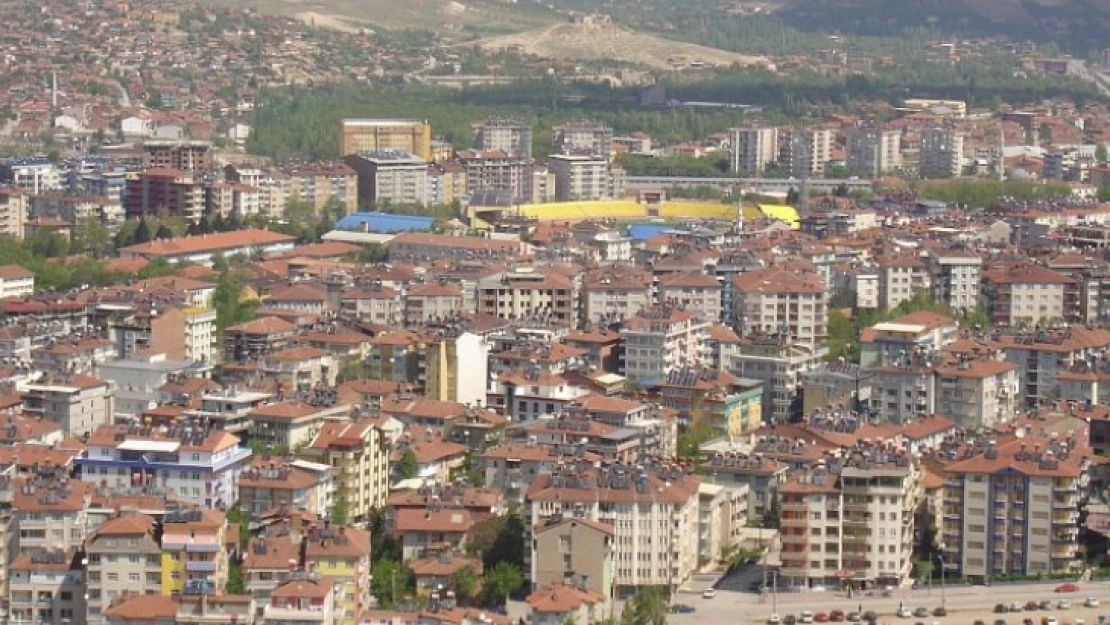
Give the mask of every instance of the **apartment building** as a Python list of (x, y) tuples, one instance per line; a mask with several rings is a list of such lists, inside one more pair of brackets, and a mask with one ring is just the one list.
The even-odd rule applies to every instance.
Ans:
[(991, 345), (1003, 351), (1006, 360), (1018, 366), (1022, 407), (1034, 407), (1042, 400), (1056, 398), (1060, 391), (1060, 376), (1072, 371), (1079, 363), (1097, 360), (1110, 345), (1110, 332), (1081, 326), (1067, 328), (1029, 331), (1005, 335), (998, 333), (991, 335)]
[(212, 165), (212, 143), (208, 141), (190, 140), (160, 141), (149, 140), (143, 142), (141, 148), (144, 155), (144, 163), (146, 168), (157, 169), (161, 168), (195, 172), (204, 172), (210, 169)]
[(506, 152), (498, 150), (481, 151), (477, 150), (457, 151), (456, 158), (465, 171), (468, 191), (472, 194), (483, 191), (508, 192), (515, 203), (529, 201), (532, 191), (531, 187), (532, 181), (530, 170), (527, 159), (509, 156)]
[[(330, 577), (325, 577), (315, 573), (293, 575), (285, 581), (279, 582), (272, 592), (268, 603), (264, 606), (260, 625), (284, 625), (288, 623), (339, 623), (336, 619), (336, 604), (341, 591)], [(349, 621), (343, 621), (344, 625)]]
[(29, 212), (29, 194), (16, 189), (0, 189), (0, 234), (20, 240), (24, 238), (24, 234)]
[(777, 162), (779, 155), (779, 132), (777, 127), (757, 126), (749, 126), (729, 129), (730, 166), (733, 173), (743, 177), (756, 177), (761, 175), (768, 164)]
[(168, 595), (213, 593), (226, 585), (229, 568), (229, 555), (226, 550), (228, 524), (222, 511), (194, 509), (168, 509), (163, 517), (161, 527), (161, 594)]
[(902, 168), (901, 131), (874, 127), (859, 127), (847, 131), (846, 163), (848, 171), (853, 174), (868, 178), (876, 178)]
[(729, 368), (738, 377), (762, 381), (764, 390), (762, 413), (765, 421), (785, 423), (795, 414), (794, 402), (803, 374), (814, 369), (823, 363), (828, 351), (826, 346), (795, 342), (790, 336), (779, 333), (757, 333), (744, 336)]
[(944, 449), (943, 525), (938, 539), (944, 546), (944, 561), (948, 574), (971, 579), (975, 583), (983, 583), (998, 575), (1024, 575), (1072, 573), (1080, 566), (1078, 536), (1082, 493), (1086, 491), (1088, 459), (1081, 442), (1069, 437), (1045, 437), (1029, 434), (999, 442), (983, 437), (967, 441), (963, 446)]
[(239, 509), (255, 515), (284, 506), (292, 510), (304, 510), (325, 516), (331, 508), (331, 493), (333, 489), (330, 466), (302, 461), (287, 462), (284, 458), (255, 459), (249, 467), (240, 474), (239, 485)]
[(523, 319), (531, 317), (543, 317), (566, 323), (573, 324), (578, 319), (578, 279), (552, 269), (541, 269), (527, 266), (523, 266), (479, 279), (477, 287), (479, 314), (508, 319)]
[(128, 218), (138, 218), (164, 211), (171, 215), (183, 218), (187, 221), (198, 222), (205, 213), (205, 186), (190, 172), (168, 169), (150, 169), (134, 175), (128, 179), (124, 203), (125, 211)]
[(979, 306), (979, 298), (980, 276), (982, 268), (982, 258), (975, 254), (956, 250), (932, 250), (924, 260), (929, 274), (929, 282), (934, 300), (946, 304), (954, 311), (971, 311)]
[(204, 429), (203, 423), (159, 427), (132, 425), (102, 425), (95, 429), (87, 442), (87, 453), (76, 461), (83, 481), (91, 485), (102, 485), (116, 493), (139, 492), (171, 496), (176, 500), (209, 508), (221, 508), (238, 500), (238, 477), (249, 461), (251, 450), (239, 446), (239, 439), (227, 431)]
[(427, 194), (428, 186), (428, 163), (405, 151), (379, 149), (346, 156), (343, 161), (358, 173), (358, 198), (361, 203), (376, 206), (425, 206), (428, 202)]
[(34, 291), (35, 278), (33, 272), (19, 265), (5, 265), (0, 267), (0, 299), (17, 298), (32, 295)]
[(635, 315), (653, 304), (652, 279), (650, 275), (630, 267), (621, 269), (611, 268), (590, 271), (584, 275), (581, 293), (581, 324), (597, 327), (605, 327), (613, 323), (618, 323)]
[(929, 274), (923, 262), (915, 256), (904, 254), (896, 256), (881, 257), (876, 259), (876, 267), (879, 279), (879, 289), (880, 305), (889, 311), (905, 301), (911, 299), (918, 293), (928, 293), (930, 289)]
[(334, 500), (343, 503), (347, 508), (349, 517), (356, 522), (369, 519), (371, 513), (385, 504), (388, 495), (389, 479), (389, 445), (377, 419), (361, 418), (346, 423), (332, 422), (324, 424), (312, 442), (303, 449), (305, 457), (333, 468)]
[(1036, 265), (1026, 263), (990, 268), (982, 272), (980, 300), (994, 327), (1031, 327), (1037, 324), (1055, 321), (1078, 321), (1081, 317), (1078, 282), (1067, 275)]
[(826, 165), (831, 159), (831, 152), (834, 140), (834, 131), (823, 128), (808, 128), (804, 129), (787, 129), (780, 133), (778, 162), (788, 170), (790, 176), (799, 179), (824, 176)]
[(233, 217), (241, 220), (247, 217), (262, 214), (268, 216), (272, 215), (268, 193), (264, 189), (236, 183), (212, 183), (205, 186), (205, 193), (206, 213), (210, 216), (220, 215), (225, 218)]
[(827, 336), (827, 289), (819, 275), (790, 272), (780, 268), (768, 268), (737, 274), (732, 279), (733, 315), (736, 329), (741, 337), (751, 334), (772, 333), (787, 334), (797, 344), (816, 345), (822, 344)]
[(800, 472), (780, 486), (782, 561), (781, 575), (789, 586), (814, 587), (835, 587), (842, 582), (842, 572), (847, 571), (851, 578), (875, 587), (900, 587), (911, 577), (915, 538), (915, 512), (922, 494), (920, 483), (922, 471), (908, 452), (892, 445), (861, 443), (824, 459), (811, 469)]
[(50, 467), (40, 467), (34, 476), (13, 480), (11, 504), (13, 511), (11, 531), (16, 532), (11, 542), (14, 552), (25, 553), (48, 550), (78, 550), (84, 540), (87, 524), (87, 510), (91, 497), (91, 488), (81, 482), (69, 481), (66, 477), (67, 467), (54, 466)]
[[(371, 543), (369, 531), (352, 527), (337, 526), (332, 528), (311, 528), (305, 533), (304, 554), (306, 568), (325, 576), (333, 582), (335, 595), (334, 614), (334, 625), (359, 625), (360, 610), (371, 603), (370, 584), (371, 563), (370, 558)], [(280, 586), (271, 596), (280, 595)]]
[(405, 325), (412, 325), (423, 324), (433, 320), (453, 317), (463, 311), (463, 296), (462, 291), (458, 286), (444, 282), (433, 282), (423, 285), (418, 285), (406, 290), (404, 297), (404, 311), (403, 316)]
[(935, 406), (938, 413), (951, 417), (959, 427), (967, 429), (992, 428), (1016, 418), (1020, 402), (1020, 388), (1017, 364), (988, 357), (971, 357), (960, 354), (952, 361), (936, 366)]
[(298, 400), (263, 405), (251, 411), (248, 416), (250, 423), (248, 431), (250, 440), (274, 448), (293, 449), (311, 442), (326, 421), (345, 421), (350, 411), (350, 406), (343, 404), (337, 405), (330, 399), (322, 405), (316, 405), (317, 401), (309, 402)]
[(554, 174), (555, 184), (555, 197), (556, 201), (602, 200), (614, 197), (614, 191), (609, 171), (609, 163), (605, 158), (580, 155), (551, 155), (548, 161), (550, 171)]
[(8, 591), (7, 599), (10, 623), (60, 623), (85, 622), (85, 570), (81, 562), (81, 557), (76, 551), (42, 550), (16, 556), (8, 566)]
[(435, 163), (428, 165), (426, 173), (427, 188), (426, 193), (427, 204), (438, 205), (447, 205), (457, 201), (461, 202), (469, 196), (466, 173), (465, 169), (457, 163)]
[(502, 151), (512, 157), (531, 159), (533, 155), (533, 131), (532, 124), (525, 120), (506, 118), (491, 118), (472, 126), (474, 147), (481, 151), (496, 150)]
[[(778, 487), (786, 480), (789, 467), (780, 461), (755, 453), (751, 446), (737, 445), (729, 442), (724, 445), (712, 445), (715, 448), (708, 452), (703, 466), (706, 475), (710, 476), (713, 484), (725, 487), (746, 501), (742, 506), (748, 519), (760, 519), (768, 510), (776, 495)], [(742, 446), (752, 451), (729, 451)]]
[(67, 435), (79, 435), (89, 433), (96, 428), (113, 420), (114, 410), (113, 392), (108, 383), (85, 375), (78, 374), (70, 376), (44, 376), (36, 383), (24, 385), (22, 394), (24, 413), (30, 416), (43, 418), (60, 426)]
[(554, 154), (590, 156), (607, 160), (611, 159), (613, 128), (597, 122), (586, 120), (582, 120), (555, 127), (552, 131), (552, 149)]
[(929, 126), (920, 132), (919, 172), (922, 178), (952, 178), (960, 176), (963, 172), (964, 135), (953, 127), (947, 126)]
[(677, 368), (697, 365), (706, 355), (705, 343), (710, 323), (691, 312), (667, 306), (655, 306), (641, 310), (624, 324), (620, 332), (625, 345), (623, 367), (623, 374), (630, 378), (655, 378), (664, 377)]
[(289, 201), (299, 201), (307, 204), (319, 212), (323, 210), (331, 204), (341, 207), (347, 215), (356, 211), (358, 206), (358, 174), (343, 162), (326, 162), (321, 163), (298, 164), (287, 166), (281, 170), (282, 182), (278, 189), (279, 195)]
[(33, 219), (60, 219), (76, 226), (86, 222), (86, 220), (94, 219), (102, 223), (108, 229), (113, 230), (124, 221), (124, 209), (120, 199), (98, 196), (63, 193), (50, 193), (31, 196), (29, 205), (28, 216)]
[(384, 150), (402, 150), (410, 153), (425, 161), (432, 161), (431, 138), (431, 125), (425, 121), (389, 119), (343, 119), (341, 123), (341, 155), (346, 156), (365, 151)]
[(660, 303), (697, 312), (707, 320), (720, 321), (723, 315), (722, 300), (724, 287), (716, 277), (699, 272), (677, 272), (666, 274), (660, 277), (657, 284), (658, 298)]
[(127, 594), (162, 594), (162, 551), (156, 536), (155, 520), (151, 517), (141, 513), (125, 513), (100, 525), (87, 541), (85, 546), (88, 563), (86, 572), (88, 625), (102, 625), (108, 622), (104, 612), (119, 596)]
[(529, 579), (533, 588), (543, 588), (572, 581), (575, 585), (597, 594), (602, 600), (600, 608), (602, 614), (609, 614), (612, 606), (615, 577), (615, 532), (613, 527), (607, 524), (569, 515), (550, 515), (543, 525), (534, 529), (534, 537), (530, 546), (531, 551)]
[(264, 255), (286, 252), (294, 247), (294, 237), (262, 229), (245, 229), (237, 231), (179, 237), (169, 240), (157, 240), (118, 249), (123, 259), (142, 258), (149, 260), (162, 258), (171, 263), (185, 261), (211, 267), (214, 255), (222, 255), (225, 259), (239, 255), (249, 257), (260, 252)]
[(513, 257), (520, 249), (520, 242), (415, 232), (407, 232), (396, 235), (389, 243), (389, 260), (394, 263), (420, 260), (427, 262), (443, 259), (492, 259), (501, 260)]
[(936, 353), (913, 352), (898, 357), (886, 364), (869, 369), (871, 390), (870, 414), (881, 423), (903, 424), (914, 420), (922, 415), (932, 414), (936, 412), (937, 384), (934, 368), (939, 357)]
[(893, 363), (906, 354), (936, 352), (957, 340), (958, 325), (956, 321), (946, 316), (928, 311), (918, 311), (886, 322), (881, 322), (860, 332), (860, 365), (867, 367)]
[(424, 370), (422, 386), (425, 397), (442, 402), (450, 402), (467, 406), (481, 406), (486, 394), (489, 355), (491, 348), (490, 342), (483, 336), (458, 329), (450, 329), (425, 343), (423, 362)]
[[(614, 586), (617, 596), (626, 596), (645, 586), (666, 587), (673, 591), (691, 578), (698, 565), (699, 516), (698, 491), (701, 479), (676, 467), (653, 462), (642, 468), (617, 463), (596, 468), (573, 464), (534, 480), (528, 489), (525, 506), (526, 544), (532, 544), (534, 528), (543, 528), (551, 518), (579, 518), (613, 527)], [(535, 566), (537, 574), (545, 566), (539, 561)]]

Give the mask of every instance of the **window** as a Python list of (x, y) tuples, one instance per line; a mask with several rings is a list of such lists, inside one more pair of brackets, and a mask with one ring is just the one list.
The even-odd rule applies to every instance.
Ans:
[(140, 577), (139, 573), (130, 573), (128, 576), (129, 583), (134, 583), (136, 584), (140, 582)]
[(107, 573), (107, 581), (110, 582), (118, 582), (118, 574), (113, 572), (111, 573)]

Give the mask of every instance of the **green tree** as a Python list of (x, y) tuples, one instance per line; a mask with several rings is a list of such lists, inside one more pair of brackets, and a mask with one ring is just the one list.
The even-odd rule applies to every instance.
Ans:
[(658, 588), (646, 588), (636, 593), (633, 597), (626, 602), (621, 617), (621, 625), (666, 625), (668, 612), (667, 600)]
[(413, 450), (410, 448), (405, 450), (400, 461), (397, 465), (397, 472), (400, 477), (404, 479), (409, 479), (417, 476), (419, 469), (418, 461)]
[(329, 511), (329, 519), (332, 524), (340, 526), (346, 526), (349, 522), (349, 505), (347, 499), (347, 490), (345, 486), (341, 484), (334, 493), (331, 507)]
[(524, 580), (520, 568), (508, 562), (498, 562), (496, 565), (486, 571), (483, 577), (482, 589), (483, 603), (488, 607), (503, 607), (509, 596), (523, 586)]
[(70, 247), (69, 242), (64, 235), (54, 231), (39, 230), (27, 242), (32, 254), (48, 258), (59, 258), (68, 255)]
[(163, 224), (158, 227), (154, 238), (161, 240), (174, 238), (174, 231), (167, 225)]
[(258, 301), (240, 302), (244, 286), (242, 282), (230, 272), (225, 272), (219, 278), (212, 297), (212, 305), (217, 314), (216, 325), (220, 331), (230, 326), (246, 322), (253, 318), (254, 311), (258, 306)]
[(1103, 185), (1098, 188), (1097, 193), (1097, 197), (1098, 201), (1103, 202), (1110, 202), (1110, 185)]
[(1096, 147), (1094, 155), (1096, 160), (1100, 163), (1106, 163), (1108, 159), (1108, 150), (1106, 145), (1100, 142)]
[(180, 266), (169, 262), (168, 260), (162, 257), (156, 257), (136, 273), (137, 277), (141, 279), (147, 279), (172, 275), (179, 270)]
[(139, 244), (151, 241), (152, 235), (149, 225), (145, 217), (140, 219), (133, 238), (134, 243)]
[(781, 503), (777, 494), (773, 494), (769, 506), (762, 516), (761, 523), (762, 527), (766, 529), (779, 529), (781, 522)]
[(90, 216), (79, 221), (74, 230), (72, 239), (71, 248), (74, 252), (83, 253), (96, 258), (100, 258), (108, 254), (111, 250), (112, 239), (111, 234), (100, 219)]
[(408, 576), (400, 563), (394, 560), (386, 559), (381, 559), (371, 567), (371, 590), (383, 609), (393, 609), (397, 602), (406, 595), (408, 587)]
[(225, 593), (233, 595), (241, 595), (246, 593), (242, 569), (242, 565), (234, 561), (229, 564), (228, 576), (228, 580), (225, 587)]
[(488, 551), (483, 554), (483, 564), (488, 569), (500, 562), (511, 564), (522, 570), (524, 566), (524, 543), (525, 527), (523, 518), (518, 512), (512, 511), (505, 515), (503, 523)]
[(479, 587), (479, 577), (472, 566), (467, 566), (452, 574), (449, 583), (449, 588), (454, 591), (457, 599), (465, 605), (468, 605), (476, 598)]
[(212, 269), (220, 274), (229, 271), (230, 265), (225, 256), (221, 253), (217, 253), (212, 256)]
[(914, 574), (919, 583), (923, 585), (933, 578), (934, 566), (932, 561), (928, 559), (921, 559), (914, 562)]
[(371, 536), (371, 557), (374, 563), (383, 559), (399, 561), (402, 559), (402, 550), (387, 528), (384, 508), (380, 508), (370, 511), (367, 527)]

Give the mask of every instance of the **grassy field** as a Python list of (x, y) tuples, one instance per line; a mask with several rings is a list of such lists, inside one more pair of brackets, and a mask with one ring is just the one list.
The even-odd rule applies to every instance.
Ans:
[[(248, 0), (247, 4), (265, 13), (294, 16), (322, 27), (340, 30), (355, 30), (360, 28), (396, 30), (444, 30), (444, 23), (459, 23), (468, 31), (486, 35), (518, 32), (560, 21), (558, 16), (541, 4), (530, 2), (509, 5), (494, 0)], [(241, 7), (246, 3), (241, 0), (207, 0), (213, 5)]]

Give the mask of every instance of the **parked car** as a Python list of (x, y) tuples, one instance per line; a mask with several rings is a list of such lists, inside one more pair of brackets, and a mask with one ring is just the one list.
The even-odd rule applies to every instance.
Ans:
[(800, 612), (799, 621), (804, 624), (814, 623), (814, 613), (809, 610), (804, 610)]
[(829, 621), (829, 615), (824, 612), (817, 612), (814, 617), (815, 622), (824, 623)]
[(1089, 608), (1096, 607), (1100, 607), (1100, 601), (1096, 598), (1092, 597), (1088, 597), (1084, 602), (1084, 606)]
[(711, 599), (715, 597), (717, 592), (715, 588), (709, 588), (702, 592), (702, 597), (707, 599)]
[(1030, 600), (1024, 604), (1024, 610), (1029, 611), (1037, 610), (1039, 605), (1036, 601)]
[(974, 625), (986, 625), (986, 623), (982, 620), (975, 620), (973, 624)]
[(787, 614), (783, 619), (783, 625), (796, 625), (797, 621), (796, 617), (792, 614)]
[(1052, 602), (1048, 600), (1042, 600), (1039, 604), (1039, 609), (1044, 610), (1048, 610), (1052, 609)]
[(1066, 583), (1060, 585), (1055, 588), (1055, 592), (1060, 593), (1067, 593), (1078, 592), (1080, 589), (1079, 585), (1074, 583)]
[(846, 616), (846, 620), (851, 623), (859, 623), (861, 619), (860, 618), (860, 614), (857, 612), (849, 612)]
[(845, 615), (843, 611), (838, 609), (833, 609), (829, 614), (829, 622), (840, 622), (844, 621)]
[(942, 606), (939, 606), (933, 610), (932, 614), (936, 617), (942, 617), (947, 616), (947, 612), (946, 608)]
[(671, 613), (682, 614), (689, 614), (695, 612), (695, 608), (692, 606), (684, 604), (676, 604), (671, 607)]
[(924, 607), (918, 607), (913, 611), (913, 616), (918, 617), (925, 617), (929, 615), (928, 609)]
[(1057, 609), (1062, 610), (1066, 610), (1071, 608), (1070, 601), (1064, 599), (1060, 599), (1056, 605)]
[(1034, 621), (1030, 618), (1026, 618), (1024, 619), (1023, 620), (1023, 625), (1034, 625)]
[(907, 607), (904, 606), (899, 608), (896, 614), (899, 618), (910, 618), (912, 615), (912, 611)]
[(877, 621), (878, 617), (875, 611), (867, 610), (862, 615), (862, 620), (866, 621), (871, 622)]
[(778, 614), (772, 614), (768, 620), (768, 625), (778, 625), (782, 622)]
[(1022, 609), (1022, 605), (1018, 602), (1012, 602), (1009, 606), (1010, 611), (1013, 612), (1020, 612)]
[(1006, 604), (1000, 603), (995, 605), (994, 610), (995, 613), (1005, 613), (1009, 610)]
[(1006, 621), (1003, 619), (997, 619), (994, 621), (994, 625), (1008, 625)]
[(1041, 623), (1043, 625), (1059, 625), (1059, 622), (1056, 617), (1052, 616), (1043, 617)]

